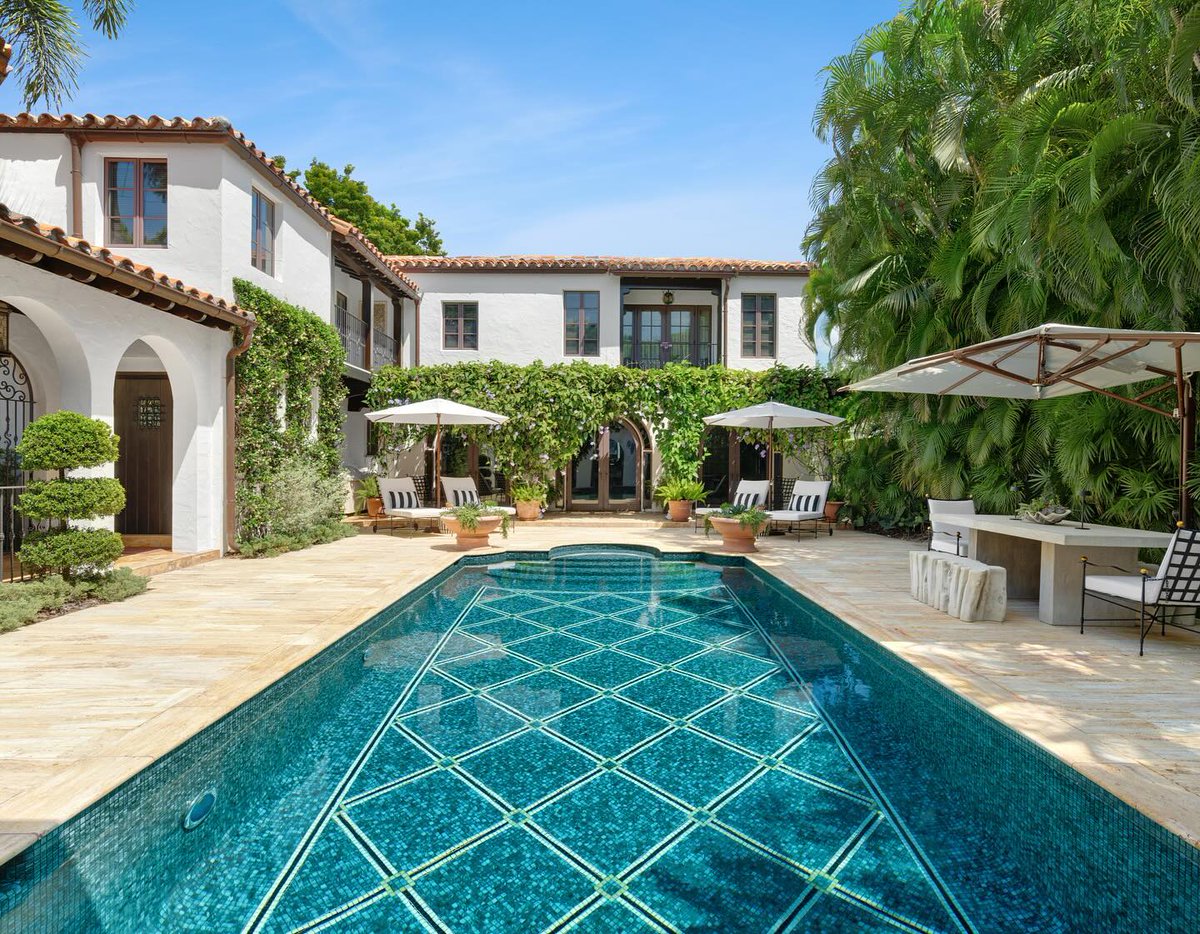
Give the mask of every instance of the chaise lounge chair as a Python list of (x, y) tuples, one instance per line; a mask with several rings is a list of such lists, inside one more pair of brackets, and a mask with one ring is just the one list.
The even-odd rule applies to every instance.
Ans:
[(927, 545), (927, 550), (949, 553), (962, 557), (968, 554), (968, 541), (964, 540), (965, 527), (958, 525), (954, 520), (954, 516), (975, 515), (976, 511), (973, 500), (941, 500), (927, 499), (930, 516), (930, 533)]
[[(441, 477), (441, 483), (445, 505), (450, 508), (472, 503), (481, 503), (480, 497), (474, 479), (469, 477)], [(515, 508), (508, 506), (492, 505), (488, 507), (515, 517), (516, 513)]]
[[(769, 480), (755, 481), (741, 480), (738, 485), (732, 500), (732, 505), (742, 505), (761, 508), (766, 502), (769, 491)], [(702, 519), (706, 516), (719, 511), (719, 507), (701, 507), (694, 510), (694, 531), (698, 530)]]
[[(818, 536), (820, 523), (825, 517), (825, 505), (831, 485), (830, 481), (815, 480), (811, 481), (796, 481), (787, 508), (782, 510), (771, 510), (767, 512), (771, 525), (785, 524), (789, 530), (794, 524), (798, 527), (801, 523), (812, 522), (814, 538)], [(829, 523), (829, 535), (833, 535), (833, 523)]]
[[(380, 492), (384, 502), (383, 516), (391, 521), (394, 529), (394, 520), (399, 519), (411, 521), (415, 530), (422, 521), (429, 523), (430, 527), (436, 527), (440, 522), (442, 510), (423, 507), (414, 482), (412, 478), (381, 478), (379, 482)], [(378, 519), (374, 526), (373, 531), (377, 531)]]
[[(1140, 629), (1139, 655), (1144, 655), (1144, 640), (1156, 623), (1160, 624), (1164, 636), (1169, 625), (1195, 632), (1195, 627), (1176, 622), (1169, 611), (1180, 608), (1192, 611), (1186, 615), (1189, 619), (1200, 606), (1200, 531), (1181, 527), (1177, 529), (1155, 574), (1151, 576), (1148, 569), (1142, 568), (1140, 574), (1132, 574), (1120, 567), (1096, 565), (1083, 556), (1083, 576), (1080, 621), (1080, 633), (1084, 631), (1086, 598), (1090, 596), (1116, 606), (1137, 610), (1136, 621)], [(1124, 573), (1117, 575), (1088, 574), (1089, 567), (1107, 567)], [(1090, 621), (1100, 621), (1097, 616)]]

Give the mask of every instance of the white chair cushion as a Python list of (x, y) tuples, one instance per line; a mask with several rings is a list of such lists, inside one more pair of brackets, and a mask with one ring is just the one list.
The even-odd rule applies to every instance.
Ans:
[(433, 519), (442, 517), (442, 510), (430, 508), (415, 508), (411, 509), (397, 508), (384, 508), (384, 514), (390, 517), (406, 518), (411, 519)]
[[(1094, 575), (1088, 574), (1086, 578), (1086, 591), (1121, 599), (1138, 604), (1142, 598), (1142, 579), (1140, 575)], [(1156, 603), (1163, 582), (1157, 580), (1147, 580), (1145, 594), (1147, 604)]]
[(806, 512), (798, 510), (771, 510), (766, 513), (771, 521), (780, 522), (808, 521), (823, 518), (824, 512)]

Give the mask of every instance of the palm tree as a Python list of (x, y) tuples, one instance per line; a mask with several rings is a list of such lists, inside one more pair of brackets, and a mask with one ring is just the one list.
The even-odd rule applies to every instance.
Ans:
[[(836, 337), (834, 363), (866, 372), (889, 368), (908, 358), (1055, 320), (1113, 327), (1194, 328), (1200, 325), (1200, 117), (1195, 100), (1200, 4), (1141, 0), (1117, 4), (1054, 0), (917, 0), (896, 18), (867, 32), (850, 53), (833, 61), (814, 127), (834, 153), (813, 185), (814, 217), (805, 246), (820, 268), (811, 279), (810, 330), (825, 327)], [(912, 493), (974, 496), (992, 509), (1012, 508), (1014, 480), (1024, 491), (1068, 497), (1083, 488), (1094, 490), (1111, 519), (1164, 522), (1173, 507), (1170, 489), (1178, 458), (1171, 422), (1095, 395), (1041, 404), (883, 395), (859, 404), (893, 448), (891, 481)]]
[[(12, 44), (11, 68), (23, 81), (22, 94), (25, 108), (31, 109), (40, 102), (53, 109), (61, 109), (62, 102), (76, 90), (80, 64), (86, 53), (80, 43), (80, 29), (69, 6), (61, 0), (0, 0), (0, 48)], [(92, 28), (110, 39), (117, 37), (126, 22), (132, 0), (83, 0), (82, 9)], [(0, 82), (9, 72), (8, 55), (0, 53)]]

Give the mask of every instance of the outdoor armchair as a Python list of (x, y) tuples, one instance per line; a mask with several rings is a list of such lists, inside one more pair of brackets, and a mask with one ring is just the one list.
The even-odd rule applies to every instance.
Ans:
[[(1136, 620), (1140, 629), (1139, 655), (1144, 655), (1144, 645), (1146, 637), (1155, 624), (1161, 624), (1163, 636), (1168, 625), (1195, 631), (1195, 627), (1175, 622), (1171, 610), (1182, 609), (1194, 611), (1200, 608), (1200, 531), (1178, 527), (1157, 570), (1153, 575), (1144, 566), (1136, 575), (1121, 567), (1093, 564), (1085, 556), (1081, 559), (1083, 567), (1080, 630), (1082, 635), (1086, 621), (1098, 622), (1100, 617), (1086, 617), (1086, 598), (1090, 596), (1113, 605), (1138, 610)], [(1087, 569), (1101, 567), (1124, 572), (1119, 575), (1089, 574)]]
[(927, 550), (944, 552), (961, 556), (968, 555), (968, 544), (963, 535), (965, 528), (954, 523), (954, 516), (975, 515), (976, 511), (973, 500), (943, 500), (927, 499), (930, 517), (930, 531)]

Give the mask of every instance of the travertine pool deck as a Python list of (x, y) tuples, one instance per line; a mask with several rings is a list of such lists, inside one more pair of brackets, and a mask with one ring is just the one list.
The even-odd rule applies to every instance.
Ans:
[[(381, 531), (265, 561), (224, 559), (152, 578), (148, 593), (121, 604), (91, 608), (0, 636), (0, 863), (458, 558), (445, 535), (389, 536)], [(841, 530), (834, 537), (764, 538), (754, 561), (1171, 829), (1200, 846), (1200, 723), (1195, 712), (1200, 683), (1200, 636), (1176, 632), (1149, 638), (1146, 657), (1138, 658), (1136, 630), (1051, 627), (1036, 621), (1033, 605), (1014, 605), (1005, 623), (963, 623), (910, 599), (906, 542)], [(585, 542), (653, 545), (666, 550), (718, 550), (718, 539), (640, 519), (594, 519), (523, 524), (507, 544), (522, 551)]]

